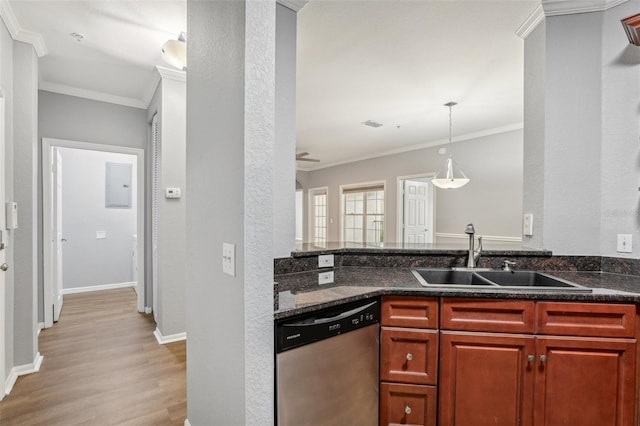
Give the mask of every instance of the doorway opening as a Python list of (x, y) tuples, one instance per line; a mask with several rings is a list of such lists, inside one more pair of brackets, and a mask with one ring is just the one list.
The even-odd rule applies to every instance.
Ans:
[(435, 174), (423, 174), (419, 175), (405, 176), (398, 177), (398, 222), (397, 231), (398, 241), (403, 246), (410, 246), (430, 244), (434, 242), (435, 228), (435, 193), (431, 181)]
[[(42, 168), (43, 184), (44, 288), (44, 328), (51, 327), (58, 318), (63, 304), (63, 294), (68, 293), (123, 287), (133, 287), (137, 294), (137, 310), (143, 313), (145, 304), (144, 253), (144, 154), (142, 149), (43, 138), (43, 164)], [(68, 255), (65, 262), (63, 254), (63, 246)], [(63, 287), (63, 269), (65, 274)]]

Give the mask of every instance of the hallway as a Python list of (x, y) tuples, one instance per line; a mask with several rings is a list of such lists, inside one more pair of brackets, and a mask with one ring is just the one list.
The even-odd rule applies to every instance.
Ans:
[(137, 313), (136, 308), (136, 294), (132, 288), (65, 295), (61, 318), (53, 328), (42, 330), (39, 339), (39, 351), (45, 357), (39, 373), (19, 377), (10, 395), (0, 402), (0, 426), (46, 425), (50, 426), (65, 425), (178, 425), (182, 426), (186, 417), (185, 341), (159, 346), (152, 333), (155, 328), (154, 316)]

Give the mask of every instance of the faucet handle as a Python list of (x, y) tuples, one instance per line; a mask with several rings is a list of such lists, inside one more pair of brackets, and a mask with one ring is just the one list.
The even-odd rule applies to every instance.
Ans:
[(514, 267), (516, 266), (516, 262), (507, 260), (504, 260), (502, 269), (505, 271), (512, 271), (512, 267)]

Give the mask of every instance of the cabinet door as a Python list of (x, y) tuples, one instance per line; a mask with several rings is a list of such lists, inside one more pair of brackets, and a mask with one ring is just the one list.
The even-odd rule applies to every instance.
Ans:
[(436, 422), (436, 388), (432, 386), (386, 383), (381, 383), (380, 388), (380, 426), (398, 426), (402, 425), (423, 426), (435, 426)]
[(442, 331), (441, 336), (441, 348), (439, 398), (439, 425), (444, 426), (520, 425), (525, 426), (532, 426), (533, 414), (533, 393), (535, 357), (535, 348), (534, 337), (525, 335), (454, 332)]
[(380, 345), (380, 380), (407, 383), (436, 385), (437, 381), (438, 335), (437, 330), (429, 330), (386, 327), (382, 327)]
[(615, 339), (560, 337), (536, 337), (537, 355), (537, 366), (534, 421), (536, 425), (630, 426), (635, 424), (635, 404), (634, 397), (636, 385), (635, 373), (636, 341), (632, 339)]

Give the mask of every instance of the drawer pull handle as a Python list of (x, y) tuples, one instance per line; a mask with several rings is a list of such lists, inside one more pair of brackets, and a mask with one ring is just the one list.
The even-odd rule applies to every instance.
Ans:
[(528, 355), (527, 357), (527, 361), (530, 362), (530, 363), (535, 361), (535, 356), (533, 355)]
[(413, 359), (413, 355), (411, 353), (407, 353), (406, 358), (409, 362), (410, 361)]
[(547, 356), (545, 355), (541, 355), (540, 357), (540, 361), (541, 363), (545, 363), (547, 360)]
[(412, 411), (410, 407), (408, 406), (406, 406), (404, 410), (407, 415), (410, 414), (411, 414)]

